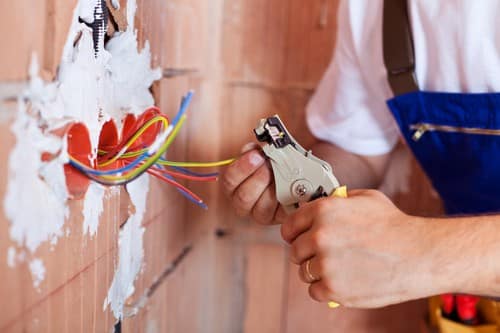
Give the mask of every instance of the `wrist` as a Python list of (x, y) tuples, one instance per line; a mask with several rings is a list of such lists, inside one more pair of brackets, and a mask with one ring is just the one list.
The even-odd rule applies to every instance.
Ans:
[(477, 218), (451, 218), (423, 219), (427, 230), (424, 243), (427, 249), (424, 253), (423, 260), (425, 275), (424, 280), (429, 287), (428, 291), (429, 295), (452, 293), (458, 293), (478, 295), (498, 295), (498, 288), (494, 286), (499, 282), (494, 280), (500, 263), (495, 259), (498, 248), (495, 231), (491, 230), (487, 219)]
[(457, 292), (464, 288), (463, 284), (466, 279), (461, 279), (464, 277), (461, 265), (463, 261), (459, 260), (460, 254), (459, 244), (460, 244), (458, 231), (461, 227), (453, 219), (433, 218), (426, 219), (428, 233), (427, 231), (428, 239), (427, 250), (424, 256), (427, 263), (427, 279), (430, 283), (429, 295), (433, 295), (451, 293)]
[(443, 219), (428, 218), (412, 216), (408, 216), (406, 223), (412, 225), (409, 230), (412, 234), (410, 238), (411, 255), (409, 256), (408, 267), (410, 279), (408, 282), (410, 292), (411, 290), (414, 298), (422, 298), (450, 292), (455, 287), (450, 285), (453, 275), (450, 271), (452, 267), (446, 264), (453, 261), (453, 256), (449, 247), (447, 238), (450, 237), (443, 223)]

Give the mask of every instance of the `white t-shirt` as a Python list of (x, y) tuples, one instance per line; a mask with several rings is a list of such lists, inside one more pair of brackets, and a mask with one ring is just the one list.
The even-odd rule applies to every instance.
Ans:
[[(318, 138), (335, 144), (348, 151), (363, 155), (375, 155), (387, 153), (393, 148), (399, 137), (399, 130), (385, 102), (393, 97), (387, 79), (383, 58), (382, 34), (383, 0), (342, 0), (338, 12), (339, 27), (334, 57), (307, 109), (307, 123), (313, 134)], [(417, 78), (420, 89), (430, 91), (453, 92), (500, 92), (500, 0), (409, 0), (409, 8), (415, 48)]]

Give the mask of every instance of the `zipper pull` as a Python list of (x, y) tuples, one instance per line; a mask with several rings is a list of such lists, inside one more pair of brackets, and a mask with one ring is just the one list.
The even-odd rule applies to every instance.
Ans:
[(410, 128), (416, 130), (413, 135), (412, 138), (415, 142), (419, 141), (424, 134), (428, 131), (428, 126), (427, 126), (424, 124), (418, 124), (420, 125), (415, 125)]

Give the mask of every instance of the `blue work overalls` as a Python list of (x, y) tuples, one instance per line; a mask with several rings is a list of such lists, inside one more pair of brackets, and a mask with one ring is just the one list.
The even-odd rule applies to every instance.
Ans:
[[(384, 61), (387, 68), (389, 83), (396, 96), (387, 102), (394, 117), (407, 144), (444, 202), (447, 215), (464, 215), (500, 213), (500, 93), (453, 93), (420, 91), (415, 74), (415, 62), (413, 44), (406, 0), (384, 0)], [(475, 297), (459, 296), (461, 300), (468, 302)], [(498, 314), (491, 322), (499, 322)], [(471, 302), (473, 310), (477, 300)], [(445, 332), (444, 326), (440, 324), (441, 331)], [(456, 328), (450, 330), (455, 332)]]
[(387, 102), (399, 126), (405, 140), (443, 200), (447, 214), (454, 215), (493, 213), (500, 212), (500, 93), (463, 94), (457, 93), (443, 93), (418, 91), (398, 96)]

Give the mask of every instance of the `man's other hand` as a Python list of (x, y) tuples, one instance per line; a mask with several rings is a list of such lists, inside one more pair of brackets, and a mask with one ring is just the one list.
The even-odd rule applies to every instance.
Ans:
[(273, 224), (277, 223), (277, 217), (283, 214), (276, 198), (274, 181), (271, 167), (264, 154), (258, 145), (254, 144), (248, 144), (242, 149), (243, 155), (227, 168), (222, 177), (222, 183), (226, 194), (230, 199), (234, 208), (239, 216), (244, 217), (250, 217), (256, 222), (260, 224)]

